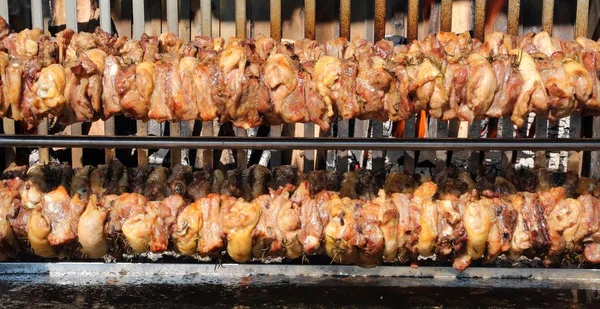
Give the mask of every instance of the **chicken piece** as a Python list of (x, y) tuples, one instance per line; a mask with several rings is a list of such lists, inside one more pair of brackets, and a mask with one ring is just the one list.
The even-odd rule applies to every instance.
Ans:
[(419, 206), (411, 202), (409, 195), (402, 193), (393, 193), (390, 198), (393, 206), (396, 207), (398, 214), (398, 230), (397, 234), (398, 240), (397, 239), (398, 253), (397, 258), (399, 262), (403, 263), (407, 261), (409, 257), (408, 247), (409, 237), (411, 236), (413, 229), (417, 228), (419, 220), (418, 218), (411, 217), (412, 214), (421, 215), (416, 211), (410, 209), (410, 208)]
[(23, 118), (21, 106), (23, 95), (23, 77), (24, 69), (29, 60), (28, 58), (16, 56), (11, 58), (5, 70), (3, 70), (2, 82), (4, 106), (10, 106), (10, 117), (15, 120), (22, 120)]
[(70, 199), (68, 193), (64, 187), (60, 186), (55, 190), (44, 195), (41, 205), (41, 212), (45, 219), (51, 227), (51, 231), (47, 238), (50, 244), (55, 246), (64, 244), (74, 240), (77, 236), (76, 232), (79, 218), (85, 208), (85, 204), (79, 198), (79, 196), (75, 196), (73, 200)]
[(297, 181), (297, 167), (292, 166), (288, 165), (283, 165), (281, 166), (277, 166), (272, 169), (272, 174), (271, 181), (269, 187), (276, 190), (281, 187), (285, 187), (289, 184), (295, 184)]
[(169, 186), (167, 172), (168, 174), (168, 169), (164, 167), (155, 167), (149, 175), (146, 182), (146, 186), (144, 189), (144, 195), (148, 200), (153, 201), (159, 201), (164, 199), (172, 193), (171, 189)]
[(251, 257), (252, 253), (252, 233), (259, 220), (261, 212), (260, 206), (255, 202), (247, 202), (239, 198), (236, 202), (226, 204), (222, 210), (224, 214), (225, 219), (222, 224), (223, 233), (227, 236), (227, 251), (230, 257), (235, 261), (240, 263), (248, 261)]
[(221, 204), (228, 204), (236, 202), (234, 198), (223, 196), (222, 198), (217, 194), (209, 194), (209, 195), (196, 201), (200, 205), (202, 216), (202, 224), (198, 238), (198, 243), (197, 252), (202, 256), (214, 256), (219, 254), (224, 247), (225, 243), (225, 236), (223, 232), (220, 210)]
[(154, 64), (156, 74), (154, 77), (154, 88), (150, 100), (150, 105), (148, 115), (149, 118), (160, 122), (172, 120), (176, 121), (191, 120), (196, 119), (198, 115), (197, 105), (193, 104), (189, 106), (185, 103), (185, 97), (179, 73), (180, 60), (178, 55), (168, 54)]
[(291, 200), (299, 205), (300, 205), (300, 220), (301, 226), (298, 235), (298, 239), (302, 246), (302, 250), (303, 254), (308, 255), (315, 254), (320, 248), (320, 242), (323, 230), (323, 225), (320, 218), (317, 200), (311, 198), (310, 185), (308, 181), (302, 181), (292, 196)]
[(475, 119), (482, 119), (492, 104), (496, 90), (497, 82), (495, 72), (488, 60), (482, 54), (474, 53), (468, 56), (467, 62), (470, 72), (467, 83), (466, 94), (466, 99), (465, 104), (460, 105), (458, 114), (460, 119), (471, 122)]
[(548, 251), (549, 256), (558, 256), (565, 250), (572, 251), (576, 244), (580, 242), (583, 235), (579, 239), (577, 233), (584, 209), (582, 204), (579, 200), (568, 198), (555, 203), (551, 209), (546, 209), (546, 226), (550, 244)]
[(144, 50), (143, 49), (140, 41), (134, 40), (127, 40), (119, 51), (119, 53), (123, 59), (123, 62), (128, 65), (138, 64), (142, 62), (144, 54)]
[(327, 104), (319, 92), (315, 78), (314, 67), (315, 61), (302, 63), (302, 70), (300, 74), (304, 82), (304, 99), (307, 112), (311, 122), (312, 122), (319, 126), (323, 132), (329, 131), (333, 114), (333, 109), (331, 104)]
[(290, 191), (292, 191), (294, 187), (292, 186), (288, 186), (281, 191), (281, 193), (275, 195), (271, 201), (272, 207), (278, 208), (279, 210), (276, 214), (276, 228), (280, 230), (282, 238), (281, 240), (284, 248), (286, 258), (293, 259), (300, 257), (303, 253), (303, 248), (302, 244), (299, 240), (299, 234), (301, 227), (301, 214), (300, 209), (301, 205), (299, 196), (293, 197), (290, 200)]
[(20, 209), (20, 203), (18, 199), (19, 194), (18, 189), (22, 184), (22, 180), (18, 179), (11, 179), (2, 182), (0, 186), (0, 260), (5, 260), (12, 252), (17, 251), (18, 247), (17, 239), (12, 227), (10, 221), (16, 217)]
[(416, 246), (420, 255), (425, 257), (430, 256), (434, 253), (434, 249), (437, 242), (437, 238), (439, 233), (438, 228), (438, 207), (432, 200), (425, 200), (421, 205), (420, 221), (419, 224), (421, 228), (419, 234)]
[[(431, 199), (436, 193), (437, 189), (437, 185), (431, 182), (425, 182), (416, 189), (405, 210), (399, 210), (401, 223), (408, 221), (407, 227), (401, 227), (401, 230), (405, 230), (405, 234), (407, 234), (406, 249), (399, 247), (399, 259), (404, 262), (410, 255), (415, 256), (420, 254), (425, 255), (432, 251), (437, 239), (437, 208)], [(420, 218), (424, 214), (436, 214), (435, 217), (425, 218)], [(424, 228), (427, 229), (423, 234), (424, 227), (420, 225), (424, 223), (428, 225)], [(409, 211), (408, 220), (403, 212)]]
[(409, 88), (409, 77), (407, 69), (405, 65), (407, 60), (406, 53), (396, 53), (390, 60), (388, 70), (393, 73), (394, 77), (390, 86), (390, 88), (384, 102), (385, 104), (384, 108), (389, 118), (394, 121), (407, 120), (414, 112), (414, 104), (409, 98), (408, 94)]
[(522, 127), (525, 123), (525, 118), (529, 112), (534, 112), (541, 115), (546, 115), (548, 108), (548, 97), (544, 85), (544, 83), (538, 71), (533, 57), (526, 51), (522, 49), (514, 49), (509, 53), (515, 58), (516, 64), (524, 82), (521, 92), (515, 104), (511, 120), (517, 127)]
[(397, 260), (398, 256), (398, 251), (399, 237), (398, 233), (399, 227), (399, 212), (397, 207), (390, 197), (387, 196), (384, 190), (380, 190), (377, 198), (372, 201), (377, 207), (379, 209), (378, 220), (380, 223), (380, 227), (384, 242), (382, 257), (384, 262), (393, 262)]
[(563, 63), (566, 60), (562, 53), (557, 53), (551, 58), (542, 58), (537, 60), (537, 64), (540, 75), (545, 84), (548, 95), (548, 117), (550, 121), (555, 121), (573, 112), (577, 107), (577, 103), (574, 98), (574, 88), (565, 70)]
[[(327, 117), (331, 117), (334, 115), (333, 104), (335, 103), (334, 86), (342, 76), (342, 63), (339, 59), (329, 56), (323, 56), (315, 63), (314, 69), (313, 80), (315, 81), (317, 90), (322, 97), (327, 108)], [(350, 115), (344, 115), (347, 117)]]
[(490, 229), (490, 214), (488, 209), (492, 206), (492, 201), (486, 197), (479, 200), (479, 201), (468, 203), (463, 216), (463, 220), (467, 236), (467, 253), (471, 258), (472, 260), (476, 260), (482, 257), (485, 252), (488, 236)]
[(354, 221), (356, 225), (354, 226), (356, 238), (354, 245), (356, 248), (356, 264), (362, 267), (374, 267), (378, 265), (385, 250), (385, 235), (381, 229), (380, 210), (381, 204), (370, 201), (366, 202), (362, 201), (352, 201), (354, 213)]
[(160, 229), (162, 226), (162, 222), (155, 209), (160, 202), (155, 201), (147, 203), (145, 212), (134, 215), (124, 221), (122, 227), (123, 234), (134, 253), (139, 254), (144, 253), (150, 250), (154, 252), (160, 250), (151, 250), (150, 248), (154, 240), (154, 234), (156, 233), (160, 234), (161, 231), (155, 232), (156, 229)]
[(268, 168), (261, 165), (253, 165), (247, 169), (242, 172), (242, 187), (244, 199), (247, 201), (250, 201), (257, 198), (261, 195), (267, 193), (267, 185), (271, 180), (271, 173)]
[(406, 74), (408, 78), (408, 93), (409, 97), (413, 97), (414, 111), (425, 110), (429, 108), (433, 110), (443, 109), (448, 104), (449, 100), (448, 94), (445, 87), (441, 70), (441, 63), (436, 62), (435, 57), (428, 57), (429, 55), (420, 50), (419, 44), (412, 44), (406, 56)]
[(356, 249), (354, 245), (356, 240), (356, 223), (354, 219), (354, 212), (352, 208), (352, 202), (360, 202), (357, 200), (352, 200), (348, 198), (341, 199), (336, 195), (332, 195), (329, 203), (330, 209), (330, 219), (323, 230), (325, 242), (324, 242), (326, 254), (335, 262), (341, 264), (350, 264), (356, 261), (357, 255)]
[(460, 211), (458, 208), (458, 202), (453, 200), (444, 199), (436, 201), (438, 212), (438, 237), (435, 250), (436, 258), (445, 259), (454, 251), (458, 252), (462, 250), (465, 229), (461, 219)]
[(286, 123), (299, 123), (310, 121), (305, 104), (304, 75), (299, 74), (296, 65), (289, 56), (281, 53), (272, 53), (267, 60), (264, 69), (264, 77), (265, 85), (270, 89), (273, 112)]
[(366, 40), (357, 38), (352, 41), (355, 46), (360, 46), (355, 53), (359, 63), (358, 68), (358, 72), (356, 78), (356, 89), (360, 108), (359, 119), (378, 119), (384, 121), (388, 119), (387, 113), (384, 108), (384, 101), (387, 94), (390, 89), (392, 82), (392, 75), (386, 69), (386, 61), (382, 58), (374, 54), (374, 50), (370, 43)]
[(582, 64), (575, 60), (569, 58), (565, 58), (563, 62), (563, 67), (568, 77), (570, 82), (574, 89), (574, 96), (577, 101), (583, 105), (590, 100), (591, 96), (592, 98), (594, 84), (593, 77), (585, 68)]
[(517, 213), (510, 202), (503, 198), (494, 198), (488, 208), (490, 223), (489, 232), (487, 240), (487, 253), (486, 260), (490, 262), (494, 261), (499, 255), (508, 252), (511, 247), (511, 241), (517, 218)]
[(161, 53), (170, 53), (177, 54), (182, 44), (182, 42), (174, 33), (170, 31), (166, 31), (161, 34), (158, 39), (159, 41), (159, 48)]
[(199, 200), (187, 206), (181, 211), (177, 217), (177, 220), (175, 224), (174, 231), (171, 237), (177, 250), (183, 255), (190, 256), (195, 254), (198, 246), (199, 233), (203, 226), (203, 218), (200, 200)]
[(77, 233), (79, 243), (84, 256), (91, 259), (97, 259), (105, 256), (108, 252), (108, 242), (104, 234), (104, 225), (108, 215), (108, 210), (101, 205), (101, 201), (99, 200), (97, 195), (93, 194), (90, 197), (86, 207), (79, 219)]
[(16, 56), (33, 57), (37, 55), (39, 46), (38, 47), (37, 41), (43, 33), (43, 30), (39, 28), (32, 29), (25, 29), (20, 32), (16, 33), (12, 33), (2, 40), (3, 45), (8, 51), (11, 56)]
[(182, 197), (187, 191), (187, 184), (192, 176), (192, 167), (180, 164), (177, 165), (170, 169), (170, 174), (167, 180), (168, 185), (172, 193), (181, 195)]
[(52, 258), (57, 256), (56, 251), (50, 243), (48, 237), (52, 230), (50, 223), (46, 219), (42, 213), (40, 208), (36, 206), (36, 209), (32, 210), (30, 218), (27, 225), (27, 233), (28, 241), (31, 247), (36, 255), (45, 258)]
[(105, 234), (113, 239), (117, 238), (122, 230), (123, 223), (130, 218), (139, 214), (144, 214), (145, 212), (146, 205), (148, 201), (144, 196), (136, 193), (124, 193), (119, 196), (113, 195), (107, 195), (103, 196), (102, 204), (109, 211), (108, 218), (105, 228)]
[(277, 190), (270, 189), (270, 194), (261, 195), (253, 201), (261, 207), (261, 214), (258, 222), (253, 232), (253, 241), (252, 256), (257, 259), (264, 260), (271, 257), (280, 257), (285, 255), (285, 250), (283, 244), (283, 237), (282, 232), (277, 225), (277, 216), (281, 207), (281, 203), (274, 203), (273, 200), (283, 193), (287, 193), (284, 188)]

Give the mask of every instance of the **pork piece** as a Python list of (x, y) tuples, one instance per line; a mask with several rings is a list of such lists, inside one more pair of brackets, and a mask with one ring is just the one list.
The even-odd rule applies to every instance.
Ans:
[(149, 172), (148, 170), (140, 168), (131, 168), (128, 173), (129, 177), (129, 182), (128, 180), (129, 186), (127, 192), (142, 194), (146, 183)]
[(518, 214), (516, 226), (514, 232), (508, 257), (514, 259), (518, 258), (524, 252), (529, 249), (534, 250), (543, 249), (548, 243), (548, 237), (543, 226), (545, 224), (544, 220), (542, 207), (537, 199), (535, 194), (527, 193), (521, 193), (509, 197)]
[(368, 41), (360, 38), (356, 38), (351, 41), (355, 48), (355, 57), (358, 62), (358, 72), (356, 78), (356, 83), (357, 99), (360, 106), (360, 112), (358, 116), (361, 119), (378, 119), (384, 121), (388, 119), (387, 113), (385, 112), (384, 103), (392, 82), (392, 76), (386, 69), (386, 60), (375, 54), (375, 49)]
[(97, 259), (105, 256), (108, 252), (108, 241), (104, 234), (104, 227), (108, 214), (108, 209), (106, 209), (97, 195), (93, 194), (90, 197), (86, 207), (79, 219), (77, 231), (78, 240), (82, 251), (85, 257), (92, 259)]
[(114, 115), (119, 113), (122, 111), (121, 104), (121, 99), (119, 85), (123, 79), (126, 71), (126, 67), (122, 62), (122, 58), (111, 55), (107, 55), (105, 59), (103, 76), (102, 81), (102, 106), (104, 114), (104, 119), (107, 119)]
[(222, 223), (222, 228), (223, 232), (227, 238), (227, 252), (232, 259), (237, 262), (246, 262), (252, 257), (252, 233), (258, 222), (261, 214), (261, 208), (257, 202), (247, 202), (240, 198), (233, 202), (226, 202), (223, 206), (222, 210), (224, 220)]
[(385, 179), (384, 185), (384, 189), (386, 194), (390, 195), (394, 193), (412, 193), (416, 186), (414, 178), (410, 175), (405, 173), (397, 172), (392, 172), (387, 175)]
[(17, 237), (13, 231), (11, 226), (11, 222), (17, 215), (21, 206), (19, 199), (19, 188), (23, 183), (22, 179), (14, 178), (15, 179), (3, 180), (0, 183), (0, 256), (0, 260), (5, 260), (13, 252), (18, 249)]
[(173, 54), (164, 54), (162, 59), (155, 62), (154, 67), (156, 71), (154, 78), (154, 86), (152, 94), (150, 97), (150, 105), (148, 115), (149, 119), (153, 119), (159, 122), (172, 120), (176, 121), (191, 120), (196, 119), (198, 115), (197, 105), (193, 104), (189, 105), (185, 102), (185, 96), (179, 72), (179, 68), (180, 62), (179, 55)]
[(508, 252), (511, 247), (511, 241), (517, 218), (517, 212), (513, 207), (509, 200), (505, 198), (495, 198), (491, 199), (491, 203), (488, 207), (490, 222), (489, 232), (487, 242), (486, 261), (491, 262), (495, 260), (499, 255)]
[[(54, 246), (65, 244), (77, 238), (77, 227), (80, 216), (85, 209), (86, 204), (77, 195), (72, 199), (70, 199), (68, 193), (64, 187), (60, 186), (55, 190), (44, 195), (41, 205), (41, 213), (50, 226), (51, 231), (47, 237), (50, 244)], [(33, 233), (30, 228), (29, 233)]]
[(385, 110), (389, 119), (396, 121), (405, 120), (411, 117), (414, 112), (414, 104), (409, 98), (409, 75), (406, 67), (407, 61), (406, 51), (394, 54), (388, 63), (388, 69), (393, 75), (393, 79), (385, 101)]
[(370, 200), (378, 196), (378, 192), (383, 186), (383, 176), (386, 172), (382, 170), (374, 171), (366, 169), (360, 169), (358, 172), (358, 186), (357, 191), (360, 198), (366, 200)]
[(287, 184), (296, 184), (298, 177), (297, 172), (298, 174), (297, 167), (287, 165), (278, 166), (273, 168), (271, 172), (272, 175), (271, 180), (269, 187), (276, 190), (281, 187), (286, 187)]
[(192, 179), (191, 183), (187, 187), (187, 197), (194, 201), (206, 196), (211, 193), (211, 174), (207, 172), (203, 171), (198, 171), (193, 173)]
[(149, 175), (147, 179), (145, 188), (144, 189), (144, 195), (148, 200), (153, 201), (159, 201), (164, 199), (168, 196), (171, 195), (172, 191), (168, 183), (168, 169), (164, 167), (155, 167)]
[(70, 191), (69, 195), (72, 197), (79, 196), (80, 199), (87, 201), (91, 193), (90, 176), (93, 167), (89, 166), (84, 167), (75, 169), (74, 174), (71, 180), (71, 184)]
[(355, 171), (352, 171), (344, 173), (343, 179), (340, 186), (340, 197), (347, 197), (351, 199), (357, 199), (359, 196), (358, 188), (359, 184), (359, 173)]
[(203, 219), (200, 198), (193, 203), (185, 207), (179, 214), (175, 223), (174, 230), (171, 236), (173, 240), (176, 249), (182, 254), (188, 256), (194, 255), (196, 253), (198, 245), (199, 233), (203, 226)]
[(380, 211), (380, 207), (384, 201), (379, 200), (377, 203), (370, 201), (357, 203), (353, 206), (355, 211), (354, 217), (356, 225), (354, 228), (356, 235), (356, 245), (357, 257), (356, 264), (362, 267), (374, 267), (378, 265), (383, 255), (386, 248), (385, 235), (391, 236), (392, 232), (388, 231), (384, 234), (381, 228)]
[(103, 196), (102, 204), (108, 211), (108, 215), (107, 222), (104, 229), (107, 236), (111, 239), (116, 239), (121, 232), (123, 223), (128, 219), (136, 215), (144, 213), (148, 200), (142, 195), (135, 193), (124, 193), (119, 196), (113, 195), (107, 195)]
[(91, 121), (95, 120), (99, 118), (102, 105), (102, 75), (104, 71), (104, 65), (107, 54), (100, 49), (92, 49), (86, 51), (81, 54), (79, 62), (70, 67), (66, 68), (65, 72), (66, 80), (65, 93), (68, 103), (60, 118), (62, 123), (69, 124), (76, 122)]
[(171, 192), (183, 196), (187, 193), (187, 184), (191, 180), (192, 174), (192, 167), (180, 164), (178, 164), (169, 170), (170, 173), (167, 182)]
[(247, 169), (242, 172), (242, 186), (243, 196), (246, 201), (250, 201), (257, 198), (259, 196), (267, 193), (267, 185), (271, 180), (271, 173), (269, 169), (261, 165), (253, 165)]
[(527, 169), (520, 169), (516, 170), (512, 168), (507, 170), (505, 177), (509, 182), (513, 184), (518, 191), (534, 192), (537, 186), (538, 177), (531, 171)]
[(354, 219), (354, 212), (351, 204), (353, 201), (360, 204), (360, 201), (347, 198), (340, 199), (338, 195), (332, 195), (329, 203), (330, 211), (330, 219), (323, 229), (325, 252), (331, 258), (333, 262), (341, 264), (349, 264), (356, 261), (356, 249), (354, 245), (356, 239), (355, 230), (356, 223)]
[(237, 199), (225, 196), (220, 196), (217, 194), (209, 194), (209, 195), (198, 200), (195, 202), (199, 203), (202, 214), (202, 225), (198, 237), (197, 252), (202, 256), (216, 257), (224, 249), (225, 243), (225, 236), (223, 232), (220, 210), (221, 204), (228, 205), (235, 202)]
[(537, 69), (534, 59), (528, 52), (521, 49), (513, 49), (510, 53), (515, 59), (514, 63), (517, 65), (524, 82), (521, 92), (515, 104), (511, 120), (517, 127), (522, 127), (525, 123), (525, 118), (530, 111), (540, 115), (546, 115), (548, 108), (548, 97), (544, 85), (544, 83)]
[(492, 103), (496, 90), (497, 82), (495, 72), (492, 66), (486, 58), (482, 54), (474, 53), (467, 57), (467, 64), (469, 68), (469, 75), (466, 87), (466, 97), (465, 104), (461, 104), (459, 108), (458, 115), (461, 120), (472, 122), (475, 119), (480, 119), (484, 118)]
[(462, 221), (458, 198), (455, 200), (443, 199), (436, 201), (438, 209), (438, 228), (439, 234), (435, 250), (436, 258), (447, 259), (454, 252), (461, 252), (463, 248), (464, 242), (466, 235), (465, 227)]

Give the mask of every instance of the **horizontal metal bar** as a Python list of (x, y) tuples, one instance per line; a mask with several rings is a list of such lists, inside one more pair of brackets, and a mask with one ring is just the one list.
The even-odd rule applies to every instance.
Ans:
[(463, 272), (459, 272), (450, 267), (429, 267), (381, 266), (374, 268), (362, 268), (355, 266), (331, 265), (241, 264), (224, 264), (218, 267), (213, 264), (126, 263), (100, 263), (67, 262), (63, 263), (0, 263), (0, 282), (33, 282), (51, 284), (103, 285), (109, 282), (113, 284), (220, 284), (233, 286), (242, 285), (272, 285), (283, 284), (333, 286), (369, 285), (375, 286), (410, 287), (434, 286), (440, 287), (531, 288), (562, 289), (600, 289), (600, 270), (592, 269), (551, 269), (529, 268), (500, 268), (472, 267)]
[(365, 138), (297, 138), (283, 137), (279, 138), (255, 137), (190, 137), (118, 136), (66, 136), (0, 135), (0, 147), (67, 147), (90, 148), (201, 148), (224, 149), (266, 149), (283, 150), (287, 149), (348, 150), (419, 150), (423, 151), (448, 150), (508, 150), (589, 151), (600, 150), (600, 139), (585, 138), (553, 139), (477, 139), (451, 138), (419, 139)]

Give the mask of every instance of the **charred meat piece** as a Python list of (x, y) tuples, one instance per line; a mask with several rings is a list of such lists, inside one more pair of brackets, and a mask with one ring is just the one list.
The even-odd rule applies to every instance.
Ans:
[(168, 179), (168, 169), (164, 167), (155, 167), (152, 171), (148, 176), (144, 190), (144, 195), (148, 200), (153, 201), (160, 201), (171, 195), (172, 192), (167, 181)]
[(198, 171), (193, 173), (193, 178), (191, 182), (187, 187), (187, 195), (191, 200), (195, 201), (201, 198), (206, 196), (211, 193), (211, 174), (207, 172), (203, 171)]
[(187, 192), (187, 184), (190, 180), (192, 176), (192, 170), (191, 166), (186, 166), (179, 164), (174, 167), (170, 169), (170, 174), (167, 180), (169, 187), (171, 192), (184, 196)]
[(271, 180), (271, 173), (269, 169), (261, 165), (253, 165), (247, 169), (242, 172), (242, 182), (243, 196), (246, 201), (250, 201), (254, 199), (263, 194), (267, 193), (267, 185)]

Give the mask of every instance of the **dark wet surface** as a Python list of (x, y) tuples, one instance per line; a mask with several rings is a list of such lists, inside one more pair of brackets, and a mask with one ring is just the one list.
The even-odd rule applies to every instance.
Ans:
[(393, 307), (416, 308), (600, 308), (600, 296), (598, 291), (509, 289), (424, 288), (354, 287), (332, 287), (320, 286), (302, 287), (291, 285), (269, 286), (262, 287), (256, 286), (190, 285), (122, 285), (109, 282), (105, 285), (86, 285), (82, 286), (64, 285), (51, 285), (21, 282), (0, 282), (0, 307), (5, 308), (165, 308), (169, 307), (188, 308), (385, 308)]

